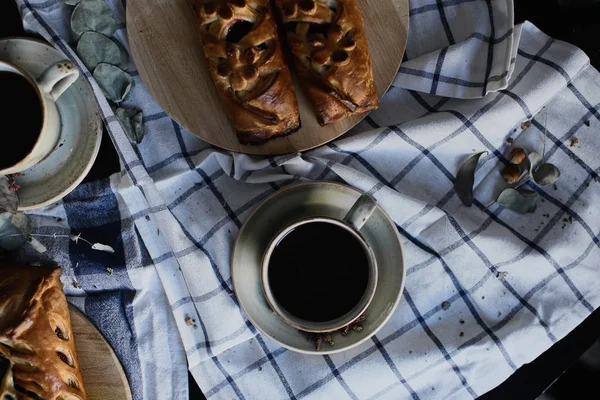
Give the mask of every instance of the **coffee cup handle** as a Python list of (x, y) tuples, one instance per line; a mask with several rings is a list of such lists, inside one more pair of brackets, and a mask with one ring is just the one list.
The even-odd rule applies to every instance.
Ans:
[(79, 76), (79, 72), (73, 63), (67, 60), (63, 60), (49, 67), (41, 74), (37, 80), (38, 85), (44, 94), (49, 96), (55, 101), (76, 81)]
[(376, 208), (377, 202), (375, 198), (367, 193), (363, 193), (360, 198), (356, 201), (343, 220), (347, 223), (353, 226), (355, 229), (360, 230), (371, 216)]

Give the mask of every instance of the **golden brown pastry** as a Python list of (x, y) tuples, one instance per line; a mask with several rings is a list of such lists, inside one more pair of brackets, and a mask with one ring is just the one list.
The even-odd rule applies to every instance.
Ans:
[(209, 69), (220, 97), (242, 143), (261, 143), (274, 137), (288, 134), (300, 129), (299, 109), (290, 72), (282, 52), (279, 35), (268, 0), (194, 0), (192, 4)]
[(287, 42), (293, 55), (300, 83), (312, 104), (318, 121), (322, 126), (350, 116), (378, 108), (378, 95), (374, 84), (371, 60), (363, 21), (358, 8), (356, 0), (274, 0), (287, 32)]
[(85, 400), (86, 396), (77, 358), (71, 326), (70, 316), (60, 277), (60, 268), (22, 267), (0, 267), (0, 399), (69, 400)]

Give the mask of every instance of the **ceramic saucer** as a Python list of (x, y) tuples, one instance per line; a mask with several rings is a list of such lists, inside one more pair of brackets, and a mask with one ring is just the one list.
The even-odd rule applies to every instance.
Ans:
[[(28, 210), (38, 208), (56, 202), (71, 192), (85, 177), (91, 168), (99, 151), (102, 137), (102, 120), (91, 87), (82, 74), (78, 79), (56, 102), (61, 118), (61, 134), (58, 146), (50, 155), (35, 166), (25, 171), (16, 180), (21, 187), (19, 191), (20, 210)], [(61, 52), (40, 41), (22, 38), (8, 38), (0, 40), (0, 59), (20, 67), (37, 76), (50, 65), (66, 58)]]
[(267, 198), (256, 208), (241, 228), (232, 256), (232, 277), (236, 295), (242, 308), (250, 320), (261, 333), (288, 349), (307, 354), (330, 354), (345, 351), (366, 341), (378, 331), (390, 318), (399, 303), (405, 280), (405, 272), (403, 252), (400, 237), (394, 223), (379, 205), (372, 216), (360, 231), (373, 250), (377, 261), (379, 278), (374, 298), (365, 313), (367, 319), (361, 324), (363, 328), (362, 332), (351, 331), (345, 337), (336, 332), (333, 336), (336, 345), (331, 347), (327, 344), (322, 344), (321, 351), (317, 352), (313, 341), (307, 340), (307, 335), (288, 325), (278, 315), (273, 314), (264, 297), (261, 282), (261, 264), (264, 252), (272, 238), (287, 225), (304, 218), (315, 216), (325, 216), (342, 219), (354, 203), (361, 196), (361, 192), (349, 186), (331, 182), (309, 182), (291, 185), (278, 191)]

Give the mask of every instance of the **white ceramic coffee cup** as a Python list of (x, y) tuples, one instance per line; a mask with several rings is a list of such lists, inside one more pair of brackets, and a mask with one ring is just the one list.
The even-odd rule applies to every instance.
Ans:
[[(50, 66), (36, 79), (23, 69), (14, 65), (0, 61), (0, 72), (8, 72), (20, 75), (30, 83), (37, 93), (42, 113), (42, 125), (36, 143), (27, 156), (15, 164), (0, 171), (0, 175), (6, 175), (21, 172), (37, 164), (49, 155), (57, 146), (60, 136), (60, 116), (56, 104), (57, 99), (78, 79), (79, 72), (72, 62), (65, 60)], [(17, 95), (9, 94), (15, 96), (15, 101), (19, 101)], [(0, 95), (9, 95), (5, 92)]]
[[(360, 233), (361, 229), (376, 209), (377, 202), (371, 195), (363, 194), (354, 204), (345, 217), (341, 220), (329, 217), (312, 217), (303, 219), (284, 228), (271, 240), (263, 257), (261, 276), (264, 295), (271, 309), (276, 313), (289, 325), (306, 332), (332, 332), (340, 329), (350, 324), (363, 314), (373, 299), (377, 287), (378, 273), (376, 259), (373, 251), (368, 243)], [(270, 258), (275, 248), (286, 235), (299, 226), (316, 222), (333, 224), (340, 227), (352, 234), (367, 256), (369, 276), (365, 292), (357, 304), (346, 314), (333, 320), (321, 322), (309, 321), (295, 316), (284, 309), (275, 298), (268, 279)]]

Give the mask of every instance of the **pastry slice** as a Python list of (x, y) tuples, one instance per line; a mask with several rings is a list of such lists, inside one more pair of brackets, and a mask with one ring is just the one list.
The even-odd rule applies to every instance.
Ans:
[(280, 38), (271, 8), (268, 0), (192, 0), (197, 26), (210, 72), (226, 111), (233, 124), (241, 143), (248, 144), (262, 143), (269, 139), (292, 133), (300, 128), (299, 109), (290, 72), (281, 49)]
[(275, 0), (276, 7), (285, 26), (289, 48), (293, 54), (299, 80), (302, 87), (313, 106), (318, 122), (323, 125), (335, 122), (347, 117), (373, 110), (378, 108), (378, 97), (374, 82), (371, 60), (363, 21), (358, 8), (357, 0)]
[(60, 268), (22, 267), (0, 267), (0, 399), (5, 400), (29, 399), (38, 400), (85, 400), (86, 396), (75, 348), (68, 307), (60, 277)]

